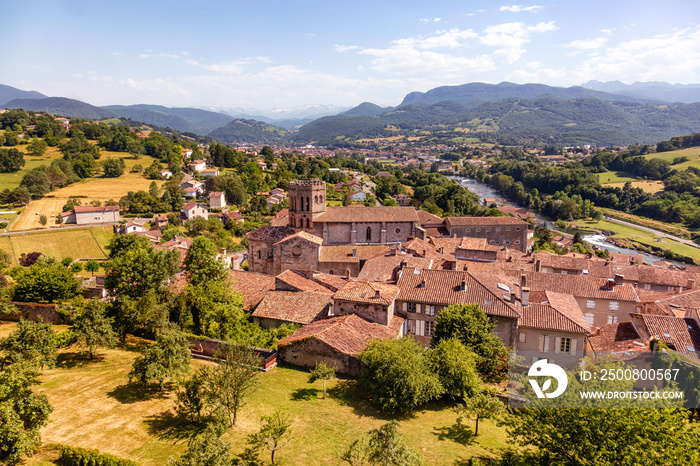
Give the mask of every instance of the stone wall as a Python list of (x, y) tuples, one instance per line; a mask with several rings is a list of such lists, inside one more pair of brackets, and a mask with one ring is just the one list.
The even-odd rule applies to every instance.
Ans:
[(275, 245), (273, 254), (275, 267), (274, 274), (277, 275), (289, 269), (296, 270), (318, 270), (319, 249), (320, 245), (297, 236), (284, 241), (284, 243)]
[(305, 340), (292, 343), (279, 348), (279, 359), (287, 363), (309, 368), (313, 368), (317, 363), (322, 362), (335, 367), (337, 372), (356, 377), (360, 376), (364, 370), (363, 366), (355, 356), (346, 355), (315, 339), (311, 338)]
[[(192, 337), (187, 337), (191, 345), (191, 353), (193, 357), (201, 359), (212, 359), (219, 349), (221, 345), (230, 344), (229, 343), (217, 340)], [(260, 357), (261, 361), (260, 368), (265, 371), (266, 371), (276, 366), (277, 362), (277, 352), (273, 350), (258, 348), (253, 348)]]
[(18, 312), (15, 314), (0, 314), (0, 320), (18, 321), (22, 318), (28, 320), (37, 321), (40, 316), (44, 322), (55, 324), (61, 324), (70, 323), (64, 321), (62, 317), (57, 313), (57, 304), (26, 303), (22, 302), (9, 302), (17, 308)]
[(355, 314), (374, 322), (384, 325), (388, 325), (393, 315), (393, 302), (389, 310), (380, 305), (376, 304), (357, 303), (341, 301), (333, 301), (333, 315), (351, 314)]

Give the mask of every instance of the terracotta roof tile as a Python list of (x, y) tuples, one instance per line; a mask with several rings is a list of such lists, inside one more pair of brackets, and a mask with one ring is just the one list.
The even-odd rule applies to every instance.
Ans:
[(444, 222), (444, 220), (438, 216), (423, 210), (417, 210), (416, 212), (418, 216), (421, 226), (430, 225), (442, 225)]
[(279, 283), (283, 283), (290, 287), (294, 288), (299, 292), (303, 291), (320, 293), (323, 294), (332, 295), (333, 291), (314, 281), (308, 279), (291, 270), (286, 270), (274, 278), (276, 283), (275, 288), (279, 288)]
[(528, 223), (522, 220), (512, 217), (507, 217), (504, 216), (500, 217), (447, 217), (445, 220), (445, 224), (448, 229), (452, 226), (459, 226), (502, 225), (522, 226), (527, 227)]
[(383, 306), (389, 306), (396, 298), (399, 293), (399, 289), (397, 286), (385, 283), (361, 281), (349, 281), (339, 290), (334, 294), (333, 299), (335, 300), (374, 304), (379, 304)]
[(320, 237), (307, 232), (302, 230), (286, 237), (275, 244), (280, 244), (285, 242), (294, 238), (301, 238), (313, 243), (320, 245), (323, 243), (323, 239)]
[(111, 206), (98, 207), (90, 206), (74, 206), (73, 209), (76, 213), (96, 213), (112, 211), (119, 211), (120, 207), (117, 205)]
[(608, 279), (579, 275), (568, 275), (553, 273), (522, 272), (526, 277), (528, 286), (533, 290), (544, 290), (573, 295), (575, 297), (634, 302), (640, 302), (634, 287), (628, 284), (622, 285), (616, 285), (611, 291), (608, 287)]
[(303, 327), (277, 344), (279, 348), (297, 342), (312, 338), (324, 343), (343, 354), (357, 356), (366, 348), (373, 339), (392, 339), (398, 337), (398, 332), (392, 328), (369, 322), (354, 314), (349, 314), (316, 321)]
[(268, 291), (260, 302), (253, 313), (253, 317), (265, 318), (305, 325), (327, 316), (328, 310), (331, 303), (331, 295), (305, 291), (301, 292), (281, 291)]
[(231, 270), (232, 287), (242, 293), (244, 300), (244, 310), (250, 310), (256, 306), (263, 298), (267, 292), (275, 289), (275, 277), (270, 275), (243, 271)]
[(371, 207), (362, 206), (358, 208), (347, 206), (349, 207), (327, 207), (325, 213), (314, 219), (314, 223), (322, 223), (326, 222), (330, 223), (367, 222), (414, 222), (418, 223), (419, 220), (414, 207), (375, 206)]
[(316, 282), (334, 291), (336, 291), (341, 288), (347, 283), (347, 279), (337, 275), (333, 275), (319, 272), (313, 272), (312, 279)]
[(399, 253), (394, 255), (390, 252), (385, 255), (376, 256), (367, 261), (358, 275), (358, 280), (375, 281), (394, 281), (395, 273), (405, 266), (421, 268), (432, 268), (433, 259), (417, 257), (403, 253)]
[(686, 353), (700, 351), (700, 327), (694, 319), (665, 316), (651, 315), (640, 315), (650, 336), (656, 336), (668, 346), (676, 351)]
[(294, 228), (287, 226), (264, 226), (246, 234), (247, 238), (255, 240), (270, 241), (276, 242), (297, 232)]
[(521, 310), (522, 315), (519, 321), (518, 325), (525, 327), (542, 329), (547, 330), (586, 334), (590, 333), (590, 329), (581, 310), (573, 296), (550, 292), (546, 292), (548, 303), (532, 303), (528, 306), (523, 306)]
[(622, 322), (600, 326), (598, 334), (589, 336), (588, 340), (592, 348), (596, 353), (605, 352), (616, 352), (632, 350), (638, 350), (642, 348), (648, 349), (647, 345), (647, 341), (640, 336), (632, 322)]
[[(501, 277), (484, 274), (474, 275), (467, 272), (443, 270), (435, 270), (417, 269), (406, 267), (402, 271), (397, 284), (401, 290), (396, 300), (412, 302), (443, 305), (476, 303), (480, 305), (487, 314), (509, 317), (519, 317), (518, 305), (506, 301), (502, 296), (507, 295), (509, 301), (511, 287), (506, 284), (511, 280)], [(502, 282), (508, 287), (508, 291), (497, 286)], [(460, 291), (461, 285), (464, 280), (467, 290)]]
[[(369, 259), (379, 254), (385, 253), (393, 248), (386, 245), (324, 245), (320, 247), (319, 258), (319, 262), (334, 262), (351, 263)], [(356, 257), (353, 257), (353, 250), (356, 250)]]

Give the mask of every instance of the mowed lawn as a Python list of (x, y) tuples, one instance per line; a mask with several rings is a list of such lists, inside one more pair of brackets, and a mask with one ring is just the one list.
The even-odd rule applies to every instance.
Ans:
[[(74, 349), (62, 350), (57, 368), (44, 371), (38, 391), (46, 394), (54, 409), (48, 425), (42, 431), (42, 441), (91, 448), (132, 459), (145, 466), (163, 465), (171, 455), (178, 455), (186, 449), (187, 437), (192, 431), (190, 426), (181, 422), (175, 415), (173, 386), (163, 394), (127, 384), (127, 375), (142, 343), (131, 338), (125, 348), (103, 352), (99, 360), (91, 362), (80, 358)], [(260, 374), (258, 390), (250, 396), (239, 415), (238, 424), (223, 437), (231, 442), (233, 452), (240, 453), (245, 445), (245, 437), (259, 428), (260, 416), (279, 410), (291, 416), (294, 440), (276, 455), (284, 464), (340, 465), (338, 455), (353, 441), (370, 429), (377, 427), (390, 420), (351, 394), (354, 381), (338, 380), (328, 382), (328, 399), (321, 399), (321, 382), (308, 383), (309, 372), (286, 365)], [(452, 464), (456, 461), (466, 462), (472, 455), (497, 457), (508, 444), (505, 429), (489, 421), (481, 421), (479, 437), (473, 438), (472, 421), (466, 431), (456, 428), (456, 412), (448, 406), (436, 404), (411, 416), (397, 419), (406, 441), (422, 455), (425, 464), (433, 465)], [(55, 464), (45, 455), (39, 455), (25, 462), (29, 466)], [(205, 363), (193, 360), (193, 368)]]
[(681, 157), (688, 157), (689, 161), (677, 165), (673, 165), (672, 168), (682, 171), (690, 166), (700, 168), (700, 146), (678, 150), (645, 155), (646, 159), (659, 159), (671, 162), (676, 158)]
[(86, 228), (65, 229), (35, 233), (17, 234), (7, 237), (0, 237), (0, 248), (11, 254), (14, 265), (22, 253), (38, 252), (61, 259), (65, 257), (70, 257), (74, 259), (106, 259), (105, 249), (112, 236), (112, 226), (98, 226)]

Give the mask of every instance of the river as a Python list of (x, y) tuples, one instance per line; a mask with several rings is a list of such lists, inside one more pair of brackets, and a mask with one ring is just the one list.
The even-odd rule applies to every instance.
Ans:
[[(482, 200), (485, 198), (494, 198), (499, 205), (506, 205), (521, 208), (518, 204), (506, 198), (492, 187), (475, 179), (456, 176), (448, 176), (448, 178), (456, 180), (466, 189), (474, 193)], [(601, 234), (592, 234), (590, 235), (583, 235), (583, 239), (589, 243), (611, 252), (643, 255), (645, 262), (651, 263), (666, 259), (657, 256), (631, 249), (619, 247), (607, 242), (606, 237)], [(535, 215), (536, 220), (546, 225), (551, 229), (555, 228), (551, 221), (536, 212), (526, 209)]]

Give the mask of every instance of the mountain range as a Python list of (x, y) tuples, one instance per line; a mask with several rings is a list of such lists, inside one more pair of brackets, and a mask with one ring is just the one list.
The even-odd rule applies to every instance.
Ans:
[(590, 81), (581, 86), (556, 87), (539, 84), (516, 84), (505, 82), (498, 84), (472, 83), (456, 86), (443, 86), (424, 92), (410, 92), (397, 107), (381, 107), (367, 101), (351, 109), (315, 105), (262, 112), (254, 109), (229, 108), (223, 109), (172, 108), (155, 105), (113, 105), (98, 107), (73, 99), (46, 96), (36, 91), (24, 91), (0, 84), (0, 107), (50, 112), (70, 117), (93, 119), (121, 117), (161, 127), (169, 127), (182, 132), (209, 136), (225, 143), (304, 144), (312, 142), (334, 144), (369, 138), (396, 136), (415, 137), (428, 133), (438, 141), (457, 141), (467, 136), (497, 141), (503, 143), (540, 142), (564, 145), (585, 144), (606, 145), (610, 144), (653, 143), (678, 135), (697, 132), (700, 125), (700, 104), (691, 102), (700, 102), (700, 85), (675, 85), (659, 82), (626, 84), (619, 82)]

